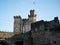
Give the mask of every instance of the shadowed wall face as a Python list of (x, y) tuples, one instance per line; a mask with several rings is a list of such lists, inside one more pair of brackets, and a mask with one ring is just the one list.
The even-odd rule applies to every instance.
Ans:
[(10, 45), (5, 41), (0, 41), (0, 45)]
[(23, 45), (23, 41), (17, 41), (19, 42), (15, 42), (15, 45)]

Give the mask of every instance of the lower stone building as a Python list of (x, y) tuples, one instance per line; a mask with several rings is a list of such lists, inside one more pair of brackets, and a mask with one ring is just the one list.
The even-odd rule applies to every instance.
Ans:
[[(51, 25), (50, 22), (39, 21), (37, 22), (32, 24), (31, 27), (31, 36), (33, 40), (33, 45), (60, 45), (60, 35), (59, 37), (60, 33), (60, 24), (55, 25), (57, 26), (52, 26), (52, 28), (49, 26)], [(48, 24), (48, 25), (47, 26), (47, 24)]]

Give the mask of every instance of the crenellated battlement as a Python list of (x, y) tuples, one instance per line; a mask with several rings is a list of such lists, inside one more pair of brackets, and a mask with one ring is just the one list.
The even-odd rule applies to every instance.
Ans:
[(30, 15), (27, 16), (29, 17), (36, 17), (35, 10), (30, 10)]
[(21, 18), (21, 16), (14, 16), (14, 18)]

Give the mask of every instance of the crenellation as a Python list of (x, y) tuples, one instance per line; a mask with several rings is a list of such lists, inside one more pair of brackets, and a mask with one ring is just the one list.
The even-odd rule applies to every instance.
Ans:
[(34, 14), (35, 10), (30, 10), (30, 15), (32, 16), (36, 15)]
[(14, 18), (22, 18), (19, 16), (14, 16)]

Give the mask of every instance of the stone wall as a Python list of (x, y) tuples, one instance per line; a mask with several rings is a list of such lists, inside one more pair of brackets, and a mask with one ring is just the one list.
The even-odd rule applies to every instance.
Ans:
[[(41, 20), (43, 21), (39, 21), (31, 24), (31, 36), (33, 40), (33, 45), (59, 45), (60, 44), (59, 40), (60, 42), (60, 36), (58, 35), (60, 35), (59, 31), (60, 33), (60, 28), (58, 27), (60, 27), (58, 22), (54, 22), (54, 20), (50, 21), (45, 21)], [(52, 27), (51, 28), (51, 26), (52, 26)]]

